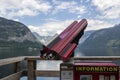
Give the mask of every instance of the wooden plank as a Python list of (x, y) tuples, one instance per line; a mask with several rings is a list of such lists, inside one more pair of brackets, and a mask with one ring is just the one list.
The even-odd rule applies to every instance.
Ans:
[(16, 62), (15, 64), (14, 62), (14, 73), (21, 71), (20, 70), (20, 62)]
[[(45, 77), (60, 77), (60, 71), (48, 70), (50, 71), (46, 70), (35, 70), (35, 74), (36, 76)], [(27, 76), (27, 71), (23, 71), (22, 76)]]
[(120, 60), (120, 56), (81, 56), (79, 57), (75, 57), (74, 60)]
[(38, 60), (51, 61), (63, 61), (61, 60), (51, 60), (40, 58), (40, 56), (27, 56), (26, 55), (25, 60)]
[[(0, 61), (0, 66), (13, 63), (25, 60), (46, 60), (44, 59), (43, 59), (38, 56), (25, 56), (21, 57), (16, 57), (12, 58), (2, 59)], [(79, 57), (75, 57), (74, 60), (120, 60), (120, 56), (81, 56)], [(48, 60), (51, 61), (55, 61), (53, 60)], [(56, 61), (60, 61), (62, 60), (58, 60)]]
[[(74, 57), (73, 61), (74, 60), (120, 60), (120, 56), (82, 56), (78, 57)], [(28, 60), (47, 60), (45, 59), (40, 58), (40, 56), (26, 56), (25, 59)], [(51, 61), (62, 61), (60, 60), (48, 60)]]
[(40, 57), (40, 56), (27, 56), (26, 55), (25, 60), (46, 60), (41, 58)]
[(1, 79), (0, 80), (16, 80), (20, 79), (20, 78), (22, 75), (22, 71), (18, 72), (8, 76)]
[(28, 60), (28, 80), (36, 80), (35, 72), (36, 66), (36, 61), (32, 60)]
[[(15, 64), (14, 62), (14, 73), (20, 72), (20, 62), (16, 62)], [(20, 77), (17, 79), (15, 80), (20, 80)]]
[[(0, 61), (0, 66), (13, 63), (25, 60), (46, 60), (44, 59), (43, 59), (38, 56), (25, 56), (21, 57), (16, 57), (12, 58), (2, 59)], [(79, 57), (75, 57), (74, 60), (120, 60), (120, 56), (81, 56)], [(51, 61), (55, 61), (53, 60), (48, 60)], [(59, 61), (59, 60), (58, 59), (58, 61)], [(61, 61), (61, 60), (60, 59), (60, 61)]]
[(0, 66), (7, 65), (8, 64), (15, 63), (21, 61), (22, 61), (26, 58), (24, 57), (15, 57), (13, 58), (1, 59), (0, 62)]
[(36, 76), (45, 77), (60, 77), (60, 71), (56, 71), (50, 70), (52, 71), (45, 71), (47, 70), (43, 71), (44, 70), (38, 71), (39, 70), (35, 71)]

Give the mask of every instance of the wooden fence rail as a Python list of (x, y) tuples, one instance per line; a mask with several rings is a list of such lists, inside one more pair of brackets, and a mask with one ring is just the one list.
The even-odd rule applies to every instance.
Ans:
[[(28, 80), (36, 80), (37, 75), (38, 76), (45, 77), (58, 77), (60, 76), (60, 72), (59, 71), (55, 71), (51, 70), (52, 71), (46, 71), (36, 70), (36, 61), (39, 60), (44, 60), (42, 59), (38, 56), (24, 56), (22, 57), (18, 57), (3, 59), (0, 60), (0, 66), (6, 65), (9, 64), (14, 64), (14, 71), (15, 73), (5, 77), (1, 79), (0, 80), (20, 80), (21, 77), (26, 76), (28, 77)], [(120, 56), (80, 56), (82, 57), (77, 57), (71, 60), (77, 61), (78, 60), (120, 60)], [(20, 68), (21, 62), (23, 61), (27, 61), (27, 69), (26, 71), (22, 71)]]

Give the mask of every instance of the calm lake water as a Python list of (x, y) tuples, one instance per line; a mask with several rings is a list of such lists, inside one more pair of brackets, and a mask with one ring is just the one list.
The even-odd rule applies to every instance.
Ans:
[[(75, 55), (76, 56), (120, 56), (120, 49), (116, 48), (108, 48), (104, 49), (100, 48), (101, 49), (81, 49), (83, 50), (78, 49), (76, 50)], [(39, 50), (33, 49), (34, 50), (24, 49), (11, 49), (7, 48), (1, 49), (0, 47), (0, 59), (8, 58), (8, 56), (11, 57), (17, 56), (21, 56), (26, 55), (26, 56), (39, 55)], [(59, 61), (37, 61), (37, 69), (40, 70), (59, 70), (59, 65), (61, 62), (62, 61), (57, 62)], [(9, 68), (6, 68), (0, 67), (0, 75), (6, 75), (6, 73), (2, 72), (2, 70), (7, 71), (9, 73), (13, 73), (9, 71), (12, 69), (13, 65), (12, 66), (11, 64)], [(44, 77), (37, 77), (37, 80), (48, 80), (48, 78)], [(59, 78), (49, 78), (49, 80), (59, 80)], [(21, 78), (21, 80), (28, 80), (26, 79), (28, 78), (25, 77)], [(120, 62), (120, 61), (113, 61), (116, 63)], [(27, 67), (22, 67), (23, 69)], [(24, 62), (23, 64), (25, 64)]]
[[(76, 54), (76, 56), (120, 56), (120, 49), (118, 48), (100, 48), (98, 49), (77, 49)], [(120, 60), (113, 60), (113, 62), (119, 64), (120, 67)], [(80, 54), (82, 55), (77, 55)]]

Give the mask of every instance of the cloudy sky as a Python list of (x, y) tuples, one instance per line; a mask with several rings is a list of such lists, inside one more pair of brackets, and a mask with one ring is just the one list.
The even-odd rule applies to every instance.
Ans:
[(4, 17), (8, 19), (13, 19), (13, 20), (21, 22), (28, 26), (31, 31), (37, 32), (41, 35), (52, 35), (56, 33), (59, 33), (64, 29), (72, 22), (75, 20), (76, 20), (80, 21), (81, 19), (86, 18), (88, 22), (88, 26), (86, 30), (98, 30), (98, 29), (111, 27), (116, 24), (120, 23), (119, 20), (120, 22), (120, 0), (81, 0), (0, 0), (0, 17)]

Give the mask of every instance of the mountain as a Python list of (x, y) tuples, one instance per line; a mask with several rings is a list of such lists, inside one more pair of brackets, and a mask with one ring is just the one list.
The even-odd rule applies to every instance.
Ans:
[(94, 32), (95, 32), (95, 30), (91, 30), (89, 31), (85, 31), (83, 36), (80, 38), (79, 45), (83, 43), (84, 43), (85, 40)]
[(52, 36), (40, 36), (37, 32), (33, 32), (33, 34), (40, 42), (45, 44), (47, 42), (51, 39)]
[[(37, 38), (36, 38), (28, 28), (28, 27), (23, 24), (22, 23), (11, 20), (10, 20), (0, 17), (0, 59), (8, 58), (12, 57), (21, 56), (36, 56), (40, 54), (39, 49), (40, 51), (41, 46), (40, 42), (38, 42)], [(0, 78), (5, 77), (3, 76), (10, 75), (12, 73), (13, 73), (12, 67), (13, 67), (12, 63), (11, 65), (7, 65), (2, 67), (0, 67)], [(24, 66), (24, 64), (27, 65), (24, 63), (21, 67), (22, 69)]]
[[(40, 42), (45, 43), (49, 41), (53, 36), (40, 36), (37, 32), (33, 32), (34, 35)], [(89, 31), (85, 31), (84, 34), (81, 38), (79, 42), (79, 44), (82, 44), (94, 31), (95, 33), (95, 30), (91, 30)], [(58, 35), (59, 34), (55, 34), (54, 36)]]
[(28, 26), (26, 26), (23, 24), (22, 23), (11, 20), (10, 20), (0, 17), (0, 47), (7, 47), (5, 46), (9, 47), (7, 46), (11, 47), (15, 47), (13, 46), (17, 47), (15, 46), (20, 47), (21, 46), (22, 47), (27, 46), (25, 47), (32, 46), (36, 46), (36, 47), (40, 46), (39, 42), (37, 42), (37, 39), (27, 27)]
[(83, 44), (80, 45), (81, 48), (103, 48), (110, 47), (108, 48), (113, 47), (120, 48), (120, 23), (119, 25), (115, 25), (115, 26), (110, 28), (104, 29), (99, 30), (94, 32), (85, 40)]

